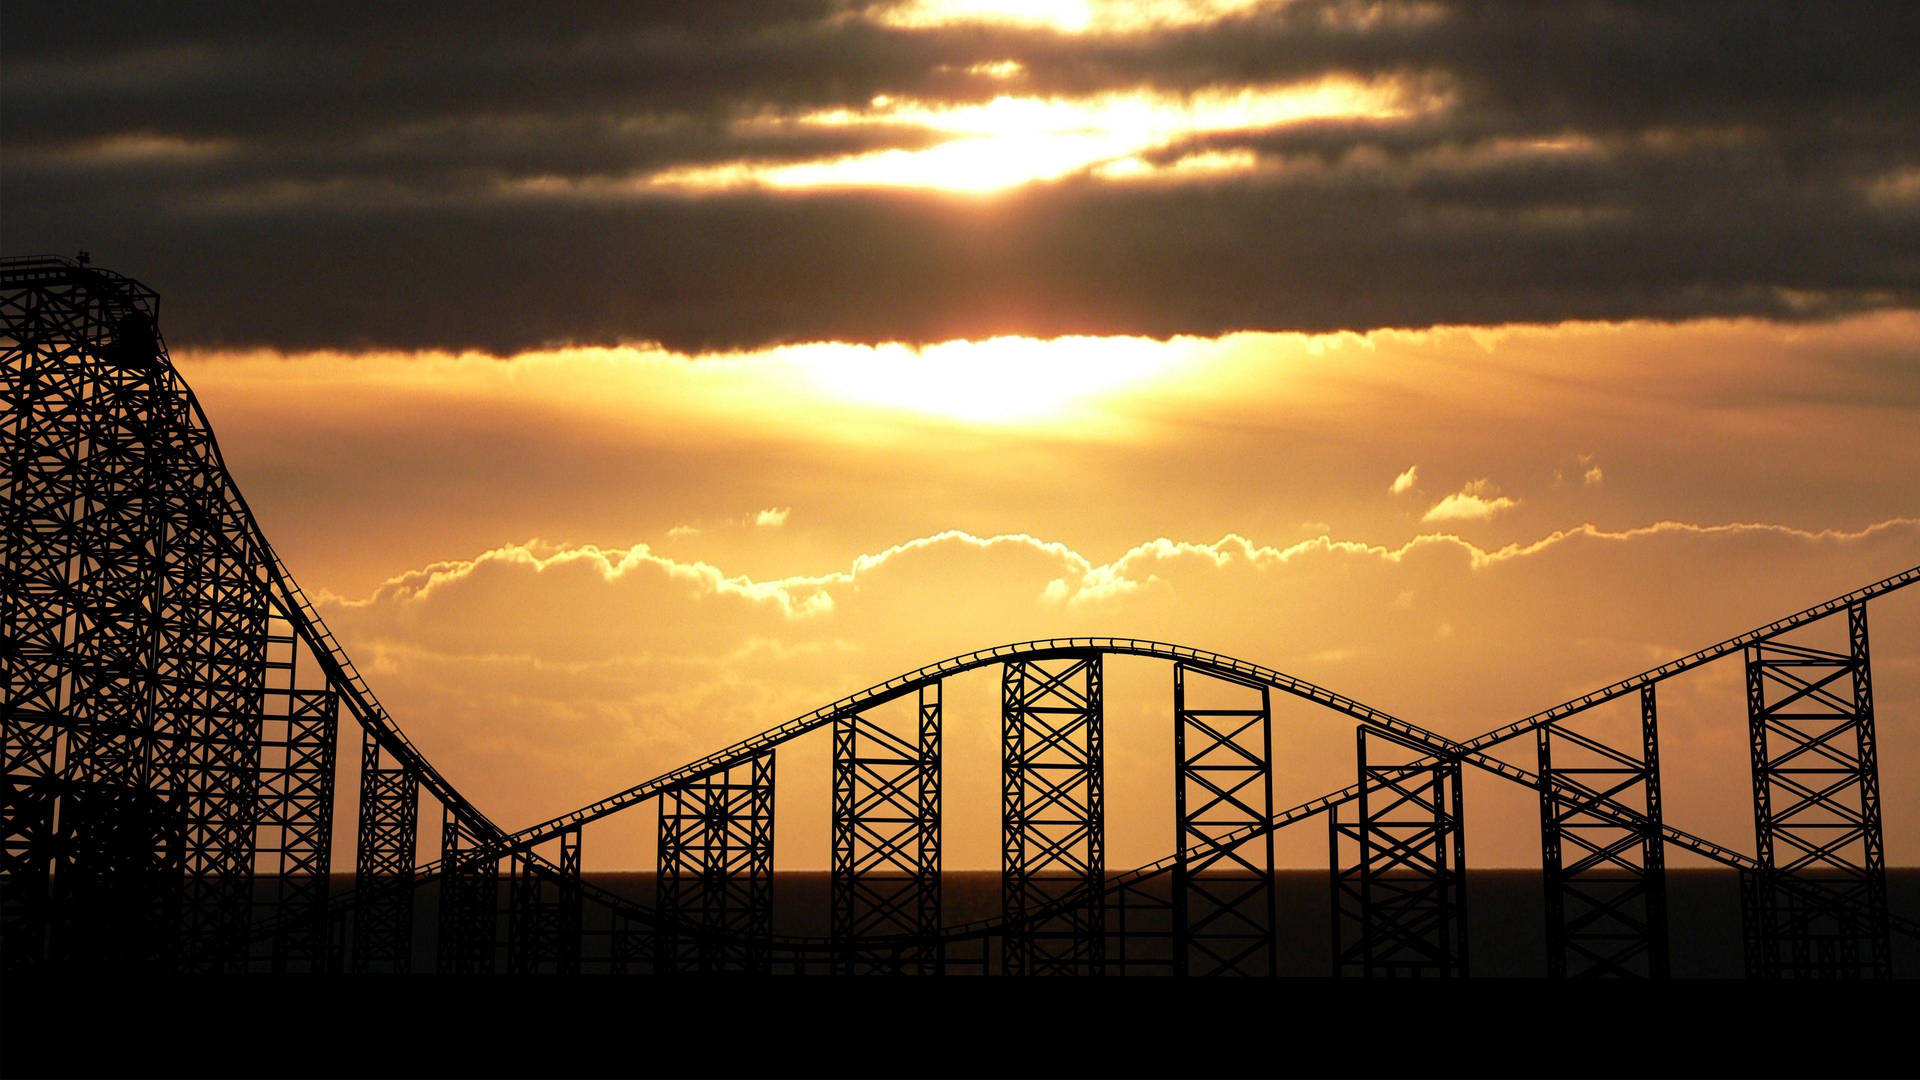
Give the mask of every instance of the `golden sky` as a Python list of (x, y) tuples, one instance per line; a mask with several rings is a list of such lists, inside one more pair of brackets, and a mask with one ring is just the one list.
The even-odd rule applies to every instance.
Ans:
[[(988, 645), (1071, 633), (1147, 637), (1219, 651), (1284, 670), (1453, 736), (1469, 736), (1920, 562), (1920, 15), (1856, 5), (1383, 4), (1358, 0), (796, 0), (647, 5), (580, 0), (519, 20), (500, 7), (343, 1), (322, 20), (148, 5), (101, 18), (82, 5), (9, 4), (0, 16), (0, 244), (9, 254), (82, 249), (161, 292), (161, 326), (266, 531), (401, 724), (443, 772), (504, 826), (541, 821), (905, 670)], [(1722, 664), (1664, 689), (1668, 819), (1737, 847), (1753, 842), (1738, 668)], [(1157, 859), (1172, 841), (1166, 670), (1114, 662), (1109, 717), (1110, 867)], [(1920, 862), (1920, 589), (1873, 609), (1889, 858)], [(995, 865), (997, 705), (991, 673), (948, 688), (948, 866)], [(825, 736), (781, 751), (780, 865), (826, 865)], [(1351, 726), (1287, 703), (1277, 744), (1282, 800), (1350, 782)], [(1534, 797), (1475, 778), (1468, 784), (1470, 861), (1525, 866), (1538, 859)], [(649, 816), (588, 831), (589, 868), (650, 866), (654, 824)], [(1281, 845), (1299, 866), (1325, 858), (1319, 823)]]
[[(1332, 335), (1240, 334), (1220, 338), (999, 340), (874, 348), (829, 344), (697, 357), (644, 348), (558, 350), (514, 356), (176, 352), (264, 526), (396, 716), (447, 776), (507, 825), (544, 819), (910, 668), (981, 646), (1062, 634), (1134, 635), (1216, 650), (1279, 668), (1453, 736), (1466, 737), (1914, 564), (1920, 543), (1914, 354), (1920, 316), (1892, 313), (1792, 329), (1755, 321), (1554, 325)], [(1750, 839), (1740, 670), (1724, 663), (1663, 690), (1667, 797), (1673, 823), (1738, 845)], [(1109, 708), (1111, 855), (1115, 868), (1155, 859), (1171, 840), (1166, 667), (1114, 660)], [(1873, 609), (1891, 857), (1920, 858), (1920, 740), (1901, 719), (1920, 707), (1920, 597), (1894, 596)], [(948, 865), (990, 867), (996, 857), (997, 686), (991, 673), (955, 680), (948, 690)], [(1280, 707), (1278, 791), (1302, 799), (1350, 779), (1351, 725), (1290, 702)], [(825, 733), (781, 751), (781, 865), (826, 865)], [(1475, 779), (1469, 788), (1475, 863), (1514, 865), (1538, 856), (1529, 794)], [(595, 865), (650, 865), (651, 817), (590, 830)], [(1325, 842), (1316, 827), (1281, 848), (1310, 865)]]

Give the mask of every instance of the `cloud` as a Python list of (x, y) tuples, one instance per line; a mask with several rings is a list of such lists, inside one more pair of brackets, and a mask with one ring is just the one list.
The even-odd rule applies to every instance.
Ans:
[(1426, 522), (1467, 521), (1487, 520), (1518, 505), (1519, 500), (1500, 495), (1488, 479), (1481, 478), (1466, 485), (1461, 491), (1447, 495), (1427, 511), (1422, 520)]
[(1412, 489), (1417, 481), (1417, 466), (1409, 466), (1405, 471), (1397, 475), (1390, 486), (1390, 493), (1397, 495), (1406, 493)]
[[(527, 21), (430, 5), (341, 4), (324, 20), (234, 17), (219, 7), (121, 9), (101, 20), (70, 4), (7, 4), (0, 175), (10, 250), (69, 250), (81, 244), (167, 295), (169, 335), (204, 345), (479, 349), (505, 354), (544, 344), (655, 341), (693, 351), (815, 340), (926, 342), (998, 334), (1187, 334), (1744, 315), (1799, 321), (1920, 302), (1920, 285), (1902, 254), (1920, 243), (1920, 204), (1905, 195), (1920, 164), (1918, 13), (1836, 5), (1683, 5), (1654, 19), (1628, 5), (1521, 5), (1494, 17), (1470, 2), (1423, 4), (1405, 19), (1337, 0), (1206, 10), (1171, 30), (1106, 14), (1081, 27), (992, 20), (957, 31), (820, 1), (766, 6), (580, 4)], [(969, 147), (954, 118), (996, 102), (1258, 100), (1333, 80), (1398, 95), (1398, 110), (1227, 124), (1176, 122), (1113, 158), (986, 198), (827, 186), (803, 194), (748, 185), (711, 194), (659, 190), (649, 179), (689, 169), (755, 172)]]
[(1583, 486), (1598, 486), (1604, 482), (1604, 471), (1596, 462), (1593, 454), (1587, 453), (1578, 454), (1578, 462)]
[(754, 516), (753, 523), (756, 527), (780, 527), (786, 523), (791, 513), (791, 507), (764, 508)]

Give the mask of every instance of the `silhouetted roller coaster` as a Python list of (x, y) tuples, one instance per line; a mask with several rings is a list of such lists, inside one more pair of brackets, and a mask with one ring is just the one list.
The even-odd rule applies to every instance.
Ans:
[[(956, 656), (885, 681), (562, 816), (511, 832), (443, 779), (391, 718), (255, 523), (194, 396), (172, 367), (158, 329), (155, 293), (84, 260), (34, 256), (0, 263), (4, 415), (4, 958), (7, 968), (310, 972), (757, 972), (1274, 974), (1277, 964), (1274, 834), (1321, 819), (1332, 884), (1328, 974), (1467, 976), (1463, 770), (1478, 769), (1539, 793), (1548, 975), (1661, 977), (1669, 974), (1667, 848), (1739, 870), (1747, 972), (1756, 977), (1888, 977), (1891, 935), (1920, 929), (1889, 912), (1869, 661), (1868, 603), (1920, 579), (1920, 566), (1460, 742), (1277, 670), (1185, 646), (1113, 637), (1036, 640)], [(1744, 664), (1757, 847), (1752, 857), (1664, 821), (1656, 730), (1662, 681), (1727, 659)], [(1002, 839), (999, 914), (959, 925), (942, 922), (942, 688), (947, 678), (982, 668), (1000, 671)], [(1110, 873), (1105, 850), (1104, 662), (1114, 656), (1151, 658), (1169, 669), (1176, 845), (1157, 863)], [(781, 744), (824, 729), (831, 737), (831, 932), (807, 938), (774, 933), (775, 756)], [(1355, 725), (1357, 774), (1354, 784), (1291, 807), (1274, 799), (1273, 695), (1298, 697)], [(584, 827), (650, 805), (658, 820), (658, 873), (650, 903), (601, 886), (580, 871)], [(337, 776), (358, 783), (352, 888), (332, 885)], [(1579, 729), (1584, 714), (1615, 698), (1638, 703), (1640, 739), (1613, 746)], [(1827, 618), (1845, 622), (1844, 652), (1794, 641)], [(438, 858), (420, 860), (419, 814), (439, 805)], [(339, 740), (359, 729), (359, 769), (340, 770)], [(1529, 770), (1492, 755), (1530, 742), (1538, 764)]]

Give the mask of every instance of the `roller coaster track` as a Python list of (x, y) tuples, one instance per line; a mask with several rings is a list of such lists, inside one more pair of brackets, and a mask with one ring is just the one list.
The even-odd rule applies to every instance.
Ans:
[[(608, 797), (504, 837), (475, 856), (523, 851), (572, 829), (619, 812), (688, 781), (732, 766), (836, 720), (886, 703), (939, 679), (1016, 658), (1043, 659), (1098, 653), (1149, 657), (1180, 662), (1198, 669), (1254, 681), (1292, 694), (1434, 750), (1434, 755), (1408, 768), (1462, 760), (1519, 785), (1539, 790), (1539, 776), (1487, 755), (1486, 749), (1735, 652), (1753, 644), (1920, 581), (1920, 566), (1903, 572), (1459, 743), (1310, 683), (1263, 666), (1204, 650), (1135, 639), (1097, 638), (1050, 639), (1011, 644), (959, 655), (890, 679)], [(1364, 785), (1354, 784), (1280, 811), (1263, 823), (1221, 835), (1219, 843), (1231, 844), (1293, 825), (1359, 798)], [(1660, 829), (1667, 842), (1732, 869), (1759, 870), (1760, 864), (1753, 858), (1665, 823)], [(1170, 871), (1180, 856), (1176, 853), (1109, 879), (1108, 891)], [(991, 918), (949, 927), (942, 936), (961, 938), (992, 934), (1004, 927), (1003, 919)], [(434, 880), (443, 866), (439, 860), (418, 867), (413, 885)], [(1608, 806), (1599, 811), (1628, 826), (1639, 822), (1634, 815)], [(1920, 937), (1920, 923), (1894, 916), (1896, 928)], [(791, 937), (780, 939), (794, 944), (825, 942), (824, 938)], [(1083, 898), (1076, 894), (1065, 897), (1054, 907), (1066, 907)], [(1034, 912), (1036, 918), (1052, 912), (1049, 908)], [(619, 901), (607, 892), (606, 902)]]
[[(1460, 743), (1293, 676), (1223, 654), (1155, 641), (1119, 638), (1048, 639), (1010, 644), (958, 655), (882, 682), (690, 763), (504, 838), (500, 850), (522, 850), (648, 799), (689, 780), (724, 769), (831, 722), (893, 700), (946, 677), (1014, 659), (1049, 659), (1094, 653), (1148, 657), (1178, 662), (1203, 671), (1255, 682), (1296, 696), (1431, 749), (1435, 756), (1420, 764), (1459, 759), (1523, 786), (1539, 788), (1538, 776), (1485, 754), (1489, 748), (1794, 629), (1920, 581), (1920, 566), (1903, 572)], [(1734, 869), (1753, 869), (1753, 859), (1678, 829), (1666, 827), (1669, 842)], [(1278, 828), (1358, 797), (1360, 785), (1353, 785), (1302, 804), (1271, 819), (1270, 827)], [(430, 875), (438, 866), (427, 863), (420, 872)], [(1256, 835), (1262, 827), (1253, 827), (1243, 835)]]
[[(682, 766), (581, 807), (510, 834), (502, 833), (473, 857), (525, 851), (567, 831), (615, 814), (689, 781), (724, 770), (844, 717), (882, 705), (944, 678), (1015, 659), (1041, 660), (1097, 653), (1164, 659), (1280, 690), (1428, 748), (1435, 755), (1409, 768), (1458, 759), (1515, 783), (1538, 790), (1538, 776), (1487, 754), (1487, 749), (1802, 626), (1920, 581), (1918, 566), (1459, 743), (1292, 675), (1219, 653), (1142, 639), (1088, 637), (1033, 640), (960, 654), (873, 685)], [(1313, 817), (1359, 797), (1362, 785), (1354, 784), (1274, 814), (1265, 825), (1248, 827), (1223, 838), (1223, 843), (1247, 838)], [(1733, 869), (1757, 869), (1755, 859), (1672, 826), (1662, 825), (1667, 842)], [(436, 878), (443, 864), (437, 859), (416, 868), (414, 884), (424, 884)], [(1145, 877), (1171, 867), (1176, 854), (1135, 871)]]
[[(1330, 816), (1398, 777), (1411, 777), (1470, 765), (1514, 784), (1550, 794), (1559, 789), (1547, 777), (1495, 757), (1490, 751), (1518, 737), (1540, 733), (1603, 703), (1647, 691), (1656, 684), (1714, 661), (1767, 644), (1796, 629), (1840, 613), (1861, 611), (1866, 603), (1920, 581), (1920, 565), (1461, 742), (1283, 672), (1223, 654), (1162, 642), (1130, 638), (1076, 637), (1026, 641), (965, 653), (896, 676), (565, 814), (510, 833), (488, 817), (438, 771), (389, 714), (266, 537), (225, 465), (208, 419), (193, 392), (173, 374), (155, 329), (157, 364), (195, 437), (188, 452), (206, 487), (184, 503), (191, 526), (225, 546), (228, 555), (249, 565), (270, 606), (304, 644), (357, 724), (472, 837), (474, 845), (457, 856), (461, 866), (514, 858), (542, 879), (569, 881), (583, 896), (641, 923), (672, 926), (674, 920), (578, 877), (534, 850), (595, 822), (754, 761), (783, 744), (939, 684), (948, 677), (989, 667), (1121, 656), (1152, 658), (1245, 686), (1272, 689), (1325, 708), (1426, 756), (1388, 767), (1385, 772), (1211, 837), (1209, 850), (1228, 850), (1323, 813)], [(59, 259), (37, 258), (0, 262), (0, 291), (11, 296), (68, 287), (104, 306), (103, 326), (122, 325), (131, 313), (156, 318), (157, 297), (119, 275)], [(1020, 914), (939, 927), (941, 941), (993, 937), (1057, 916), (1099, 893), (1111, 893), (1175, 871), (1199, 850), (1187, 848), (1125, 873), (1086, 882)], [(451, 864), (444, 857), (331, 898), (336, 916), (384, 896), (412, 890), (442, 877)], [(1749, 874), (1771, 874), (1767, 863), (1661, 821), (1656, 825), (1659, 842)], [(1655, 820), (1612, 798), (1595, 798), (1582, 807), (1592, 818), (1626, 830), (1649, 830)], [(832, 939), (789, 935), (766, 939), (772, 948), (801, 951), (832, 948)], [(862, 939), (863, 947), (920, 940), (911, 936), (882, 934)], [(255, 925), (255, 936), (270, 937), (285, 930), (284, 919)], [(1887, 915), (1888, 925), (1920, 937), (1920, 923)], [(1804, 885), (1784, 878), (1779, 885), (1791, 897)], [(30, 334), (10, 325), (9, 338), (28, 344)]]

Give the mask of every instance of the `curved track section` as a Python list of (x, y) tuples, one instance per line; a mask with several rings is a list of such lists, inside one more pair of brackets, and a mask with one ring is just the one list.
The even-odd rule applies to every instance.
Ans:
[[(1538, 776), (1486, 755), (1490, 748), (1764, 641), (1920, 581), (1919, 566), (1492, 730), (1460, 743), (1284, 672), (1222, 654), (1157, 641), (1121, 638), (1065, 638), (1021, 642), (961, 654), (881, 682), (718, 751), (565, 814), (515, 832), (498, 844), (502, 851), (522, 850), (651, 798), (665, 790), (734, 765), (841, 718), (895, 700), (946, 677), (1018, 659), (1052, 659), (1092, 653), (1149, 657), (1178, 662), (1213, 674), (1253, 681), (1313, 702), (1364, 724), (1426, 746), (1436, 756), (1420, 764), (1456, 758), (1526, 787), (1539, 788)], [(1732, 868), (1753, 868), (1753, 859), (1683, 831), (1668, 827), (1668, 841)], [(1324, 795), (1273, 817), (1272, 827), (1281, 827), (1358, 797), (1359, 784)], [(427, 863), (420, 871), (430, 877), (437, 867)]]

